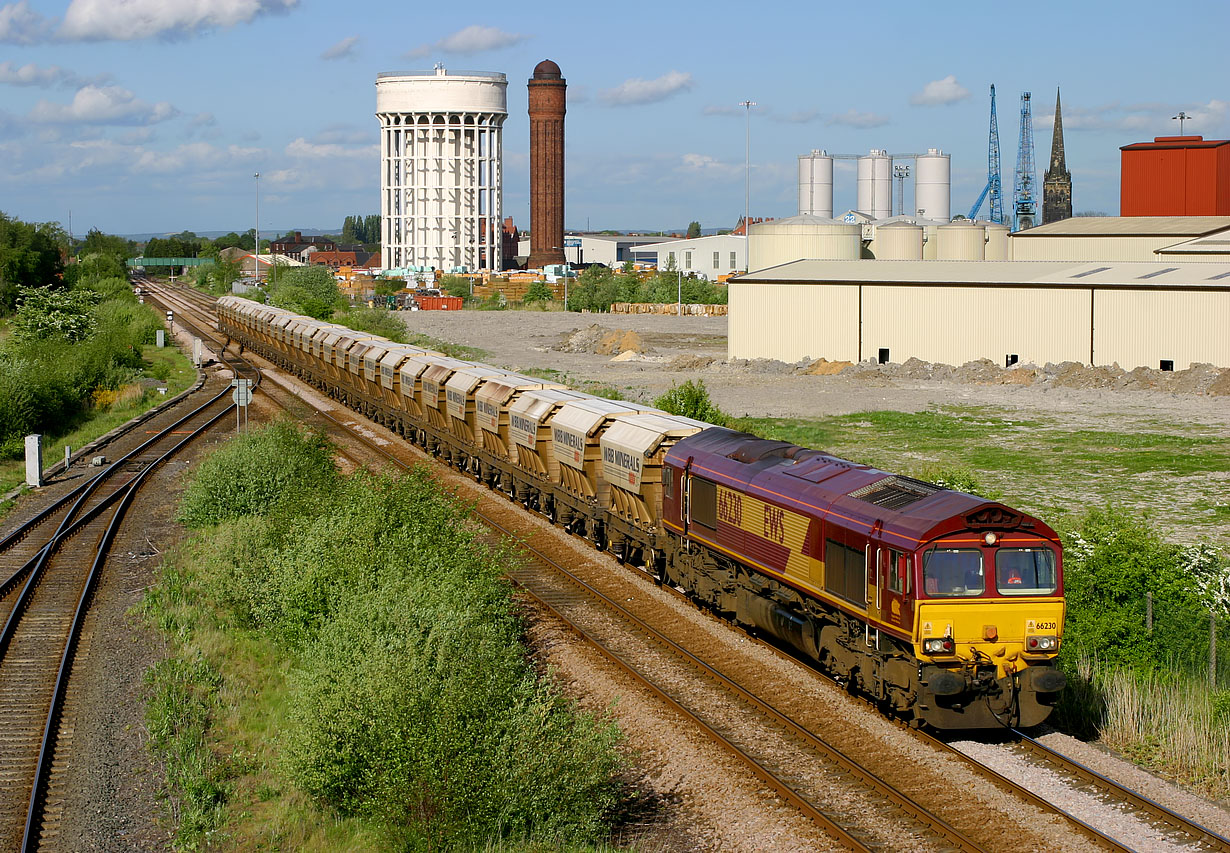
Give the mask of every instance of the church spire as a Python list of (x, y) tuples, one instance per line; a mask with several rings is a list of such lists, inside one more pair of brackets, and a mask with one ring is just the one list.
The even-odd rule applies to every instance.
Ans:
[(1052, 146), (1050, 164), (1044, 176), (1043, 195), (1043, 222), (1054, 222), (1072, 217), (1071, 184), (1071, 176), (1066, 167), (1062, 122), (1060, 95), (1057, 89)]

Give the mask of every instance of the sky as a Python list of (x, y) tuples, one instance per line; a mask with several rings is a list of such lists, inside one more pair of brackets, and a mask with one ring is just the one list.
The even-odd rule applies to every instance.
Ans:
[[(1178, 111), (1191, 115), (1184, 131), (1213, 139), (1230, 136), (1230, 69), (1224, 47), (1230, 3), (1188, 2), (1170, 16), (1155, 2), (1084, 3), (643, 3), (416, 3), (364, 0), (344, 4), (307, 0), (0, 0), (0, 210), (24, 220), (61, 222), (79, 236), (92, 227), (111, 233), (247, 230), (259, 216), (261, 232), (340, 228), (344, 216), (379, 211), (378, 125), (374, 116), (376, 74), (445, 67), (506, 73), (509, 115), (504, 124), (504, 213), (529, 227), (527, 80), (540, 59), (556, 60), (568, 82), (565, 225), (570, 229), (678, 229), (695, 220), (707, 228), (733, 227), (744, 211), (745, 144), (750, 123), (751, 215), (777, 218), (797, 213), (797, 156), (822, 147), (831, 153), (915, 152), (937, 147), (952, 155), (952, 213), (966, 213), (986, 183), (989, 85), (996, 84), (1006, 210), (1009, 206), (1018, 150), (1020, 93), (1031, 90), (1038, 186), (1048, 163), (1056, 87), (1061, 87), (1066, 148), (1075, 210), (1118, 214), (1119, 146), (1179, 132)], [(839, 212), (855, 205), (854, 161), (838, 161), (834, 204)]]

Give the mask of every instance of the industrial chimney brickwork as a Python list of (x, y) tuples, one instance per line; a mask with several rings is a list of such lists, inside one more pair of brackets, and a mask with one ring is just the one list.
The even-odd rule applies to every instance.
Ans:
[(564, 121), (566, 109), (566, 83), (557, 64), (550, 60), (544, 60), (535, 67), (533, 76), (528, 82), (530, 138), (531, 251), (527, 264), (528, 268), (541, 268), (545, 265), (565, 263), (563, 248), (564, 220)]

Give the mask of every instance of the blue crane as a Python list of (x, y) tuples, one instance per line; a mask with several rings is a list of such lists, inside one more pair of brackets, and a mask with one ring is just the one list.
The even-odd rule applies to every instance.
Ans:
[(1033, 227), (1037, 221), (1037, 200), (1035, 196), (1036, 177), (1031, 110), (1031, 92), (1023, 92), (1021, 96), (1020, 121), (1020, 135), (1015, 179), (1014, 196), (1015, 232)]
[(1002, 224), (1004, 220), (1001, 185), (999, 139), (996, 110), (995, 87), (993, 83), (990, 87), (990, 117), (988, 163), (988, 181), (967, 217), (971, 220), (975, 219), (984, 201), (990, 195), (990, 222)]

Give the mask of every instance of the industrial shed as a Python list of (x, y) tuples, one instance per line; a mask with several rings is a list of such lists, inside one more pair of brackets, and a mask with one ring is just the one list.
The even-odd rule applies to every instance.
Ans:
[(1065, 261), (1074, 263), (1095, 261), (1146, 262), (1161, 260), (1159, 253), (1196, 239), (1205, 240), (1204, 256), (1200, 260), (1215, 260), (1207, 255), (1219, 246), (1224, 260), (1230, 260), (1230, 244), (1213, 241), (1230, 239), (1230, 216), (1126, 216), (1122, 217), (1074, 217), (1020, 231), (1010, 236), (1010, 258), (1015, 261)]
[(954, 365), (986, 357), (1001, 364), (1073, 361), (1093, 365), (1184, 369), (1194, 362), (1230, 366), (1230, 263), (1117, 263), (918, 261), (834, 261), (800, 260), (740, 276), (730, 281), (728, 356), (733, 359), (774, 359), (792, 363), (808, 359), (905, 361), (911, 357)]

